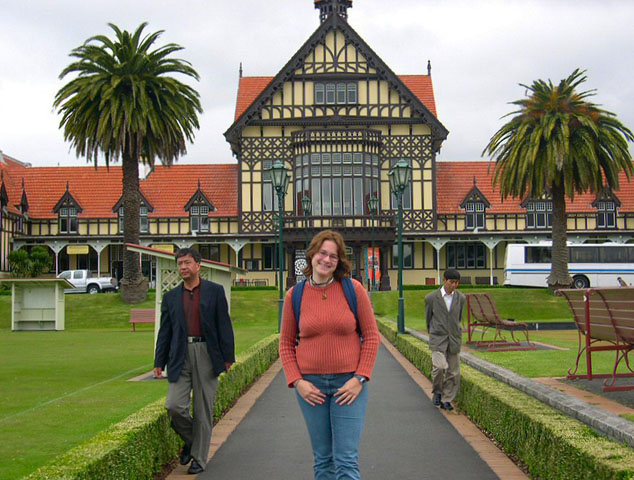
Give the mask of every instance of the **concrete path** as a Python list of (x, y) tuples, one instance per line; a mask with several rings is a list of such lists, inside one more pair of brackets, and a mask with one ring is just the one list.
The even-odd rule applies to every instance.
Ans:
[[(472, 446), (473, 440), (468, 441), (456, 430), (454, 418), (465, 419), (462, 415), (447, 415), (434, 407), (419, 385), (383, 345), (379, 353), (370, 388), (370, 396), (364, 432), (360, 449), (360, 464), (364, 480), (396, 478), (401, 479), (475, 479), (482, 480), (499, 478)], [(307, 432), (293, 390), (286, 387), (284, 375), (280, 370), (252, 408), (210, 460), (205, 472), (196, 477), (201, 480), (227, 478), (244, 479), (312, 480), (312, 455)]]

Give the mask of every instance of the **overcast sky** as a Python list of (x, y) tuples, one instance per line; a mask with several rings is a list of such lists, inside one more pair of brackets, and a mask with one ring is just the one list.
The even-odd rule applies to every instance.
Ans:
[[(518, 83), (530, 84), (535, 78), (551, 79), (556, 83), (578, 67), (587, 71), (586, 89), (598, 90), (593, 100), (616, 114), (627, 127), (634, 128), (634, 1), (546, 0), (462, 1), (454, 0), (354, 0), (348, 22), (396, 74), (426, 74), (427, 59), (431, 60), (438, 117), (450, 132), (438, 158), (442, 160), (477, 160), (492, 134), (503, 124), (500, 117), (512, 110), (508, 102), (524, 97), (525, 90)], [(178, 56), (190, 61), (201, 76), (195, 86), (200, 94), (204, 111), (196, 137), (179, 163), (234, 162), (223, 134), (233, 121), (240, 61), (246, 76), (274, 76), (320, 24), (312, 0), (107, 0), (99, 2), (80, 0), (0, 0), (0, 151), (34, 166), (57, 165), (86, 165), (71, 152), (58, 127), (59, 118), (52, 108), (54, 96), (64, 82), (57, 76), (70, 61), (69, 52), (97, 33), (112, 36), (108, 21), (130, 31), (146, 20), (149, 24), (146, 31), (165, 30), (158, 44), (173, 42), (186, 48)]]

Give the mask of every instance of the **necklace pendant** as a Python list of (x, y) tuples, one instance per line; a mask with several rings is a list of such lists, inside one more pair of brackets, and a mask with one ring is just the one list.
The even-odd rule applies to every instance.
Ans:
[(322, 300), (326, 300), (327, 298), (327, 296), (324, 292), (322, 295)]

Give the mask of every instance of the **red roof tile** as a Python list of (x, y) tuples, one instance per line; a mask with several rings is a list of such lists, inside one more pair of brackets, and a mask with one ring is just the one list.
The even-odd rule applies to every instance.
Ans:
[[(251, 105), (275, 77), (241, 77), (239, 84), (234, 121), (238, 119)], [(412, 92), (430, 111), (435, 116), (437, 115), (432, 82), (431, 77), (426, 75), (399, 75), (399, 78)]]
[[(473, 187), (475, 178), (477, 187), (491, 204), (491, 208), (486, 212), (495, 213), (522, 213), (526, 211), (519, 206), (523, 199), (509, 198), (502, 202), (499, 195), (499, 188), (493, 188), (492, 182), (495, 164), (488, 161), (468, 161), (464, 162), (438, 162), (436, 170), (437, 174), (437, 209), (439, 214), (465, 213), (459, 206)], [(620, 176), (620, 190), (613, 192), (621, 202), (621, 208), (631, 212), (634, 208), (634, 182), (628, 182), (623, 172)], [(574, 201), (567, 200), (567, 212), (592, 212), (596, 209), (591, 206), (597, 195), (593, 193), (587, 193), (575, 196)]]

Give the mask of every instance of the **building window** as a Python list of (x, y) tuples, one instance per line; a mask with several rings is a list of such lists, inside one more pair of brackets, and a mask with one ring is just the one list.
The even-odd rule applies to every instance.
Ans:
[[(408, 269), (413, 269), (414, 265), (413, 253), (414, 247), (413, 243), (403, 243), (403, 268)], [(392, 268), (398, 268), (398, 245), (393, 245), (392, 252)]]
[(275, 255), (275, 246), (270, 244), (262, 245), (263, 257), (263, 270), (272, 270), (276, 268)]
[(262, 166), (262, 179), (263, 183), (262, 192), (262, 211), (273, 211), (273, 187), (270, 175), (270, 171), (268, 171), (272, 166), (272, 160), (264, 160)]
[[(147, 206), (141, 206), (139, 211), (140, 227), (140, 233), (149, 233), (149, 212)], [(124, 209), (122, 205), (118, 210), (118, 219), (119, 233), (124, 233)]]
[(378, 198), (379, 180), (378, 155), (358, 152), (354, 153), (336, 153), (317, 153), (298, 155), (295, 160), (295, 210), (299, 215), (303, 214), (302, 200), (305, 195), (311, 199), (311, 216), (357, 216), (368, 215), (367, 200), (373, 195)]
[(327, 83), (315, 83), (314, 92), (314, 102), (318, 105), (335, 105), (356, 104), (358, 100), (357, 89), (357, 84), (354, 82), (329, 82)]
[(601, 201), (597, 203), (597, 228), (616, 228), (616, 207), (614, 201)]
[(465, 228), (468, 230), (481, 229), (485, 229), (485, 207), (484, 203), (480, 202), (468, 202), (465, 206), (465, 210), (466, 214), (465, 219)]
[(247, 259), (245, 260), (244, 261), (244, 268), (245, 268), (250, 271), (258, 271), (259, 269), (259, 260), (255, 259)]
[[(402, 206), (403, 210), (412, 210), (412, 180), (410, 175), (410, 184), (406, 186), (403, 192), (402, 197)], [(393, 211), (398, 209), (398, 207), (396, 195), (392, 192), (391, 196), (392, 206)], [(392, 168), (402, 158), (395, 158), (390, 160), (390, 168)], [(412, 165), (411, 159), (405, 159), (409, 164), (411, 168)]]
[(526, 203), (526, 228), (535, 229), (552, 228), (552, 201), (535, 201)]
[(472, 243), (448, 243), (446, 247), (446, 262), (447, 268), (466, 269), (482, 269), (486, 268), (486, 257), (485, 246), (477, 241)]
[(143, 233), (148, 233), (149, 231), (149, 222), (148, 211), (147, 207), (141, 205), (139, 213), (140, 219), (140, 232)]
[(77, 233), (78, 226), (77, 211), (76, 207), (63, 207), (59, 209), (60, 233)]
[(192, 232), (209, 232), (209, 207), (206, 205), (192, 205), (190, 208), (190, 227)]

